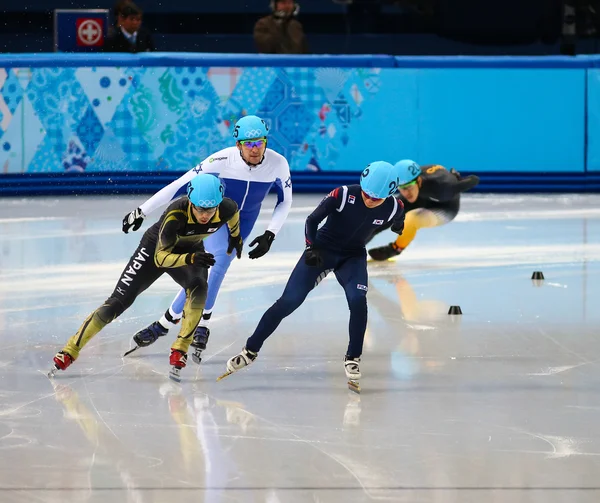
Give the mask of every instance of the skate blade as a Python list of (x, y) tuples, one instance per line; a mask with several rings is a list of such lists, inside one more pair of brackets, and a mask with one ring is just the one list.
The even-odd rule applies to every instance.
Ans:
[(218, 382), (232, 374), (234, 372), (229, 370), (227, 371), (216, 379), (217, 383)]
[(137, 350), (140, 346), (137, 346), (137, 345), (132, 349), (131, 349), (123, 354), (123, 357), (127, 356)]
[(59, 369), (55, 367), (54, 367), (47, 373), (47, 377), (52, 378), (54, 378), (56, 374), (56, 373)]
[(360, 395), (361, 389), (359, 382), (355, 380), (349, 380), (347, 384), (348, 384), (348, 389)]
[(196, 352), (192, 354), (192, 361), (197, 364), (200, 365), (202, 360), (201, 355), (201, 351), (200, 353), (196, 353)]
[(376, 260), (369, 256), (367, 259), (367, 262), (374, 263), (396, 262), (399, 258), (399, 256), (394, 256), (384, 260)]
[(169, 377), (170, 379), (178, 383), (182, 382), (181, 381), (180, 369), (174, 367), (170, 369)]

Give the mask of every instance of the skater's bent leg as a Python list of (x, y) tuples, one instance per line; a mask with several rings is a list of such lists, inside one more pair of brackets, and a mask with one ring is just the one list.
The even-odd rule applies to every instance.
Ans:
[(248, 339), (246, 345), (246, 349), (253, 352), (258, 352), (267, 338), (274, 332), (284, 318), (288, 316), (302, 304), (308, 294), (330, 271), (327, 267), (327, 259), (322, 267), (312, 267), (305, 264), (304, 253), (292, 272), (281, 297), (265, 312), (253, 334)]
[(92, 338), (108, 324), (113, 321), (132, 305), (138, 295), (144, 291), (160, 277), (162, 273), (155, 265), (148, 250), (152, 248), (151, 243), (145, 243), (143, 239), (123, 271), (112, 294), (101, 306), (88, 316), (75, 335), (71, 337), (63, 349), (67, 353), (75, 360), (78, 356), (80, 351)]
[(171, 348), (177, 350), (187, 353), (190, 345), (193, 340), (193, 336), (201, 317), (206, 298), (206, 286), (198, 286), (188, 290), (188, 298), (184, 307), (184, 314), (181, 328), (178, 336)]
[[(185, 289), (181, 289), (174, 298), (170, 306), (161, 317), (158, 322), (158, 323), (165, 331), (165, 333), (171, 328), (175, 327), (181, 318), (186, 298), (186, 293)], [(136, 336), (139, 336), (150, 329), (150, 328), (157, 323), (155, 322), (153, 324), (137, 333)]]
[(211, 267), (209, 275), (208, 288), (205, 310), (211, 313), (216, 301), (220, 288), (231, 263), (235, 257), (235, 252), (228, 256), (225, 251), (215, 256), (215, 265)]
[[(183, 287), (177, 294), (174, 298), (168, 310), (165, 314), (161, 319), (161, 323), (166, 320), (167, 322), (172, 324), (174, 322), (168, 319), (170, 318), (177, 321), (181, 318), (186, 300), (186, 292)], [(162, 319), (165, 318), (165, 320)]]
[(195, 330), (200, 320), (206, 299), (207, 289), (207, 270), (191, 266), (187, 266), (176, 271), (169, 273), (173, 278), (185, 287), (186, 293), (186, 300), (183, 311), (182, 325), (178, 336), (171, 348), (186, 353), (192, 341)]
[(407, 212), (405, 219), (405, 224), (403, 233), (395, 240), (394, 247), (399, 250), (405, 249), (414, 239), (419, 229), (436, 227), (447, 224), (455, 218), (458, 212), (458, 202), (447, 207), (433, 208), (426, 209), (422, 208), (417, 209)]
[(62, 350), (69, 354), (74, 360), (78, 357), (81, 350), (91, 339), (107, 325), (123, 313), (127, 307), (117, 299), (111, 297), (101, 306), (88, 316), (75, 335), (70, 338)]
[(366, 331), (368, 314), (367, 303), (368, 275), (366, 261), (366, 257), (354, 257), (344, 262), (335, 272), (336, 278), (345, 291), (346, 297), (350, 312), (349, 331), (349, 343), (347, 351), (347, 356), (351, 358), (358, 358), (362, 355), (364, 336)]
[[(208, 289), (206, 304), (203, 312), (207, 314), (209, 319), (217, 299), (220, 288), (227, 272), (232, 262), (235, 258), (235, 252), (230, 255), (227, 255), (228, 242), (229, 236), (227, 229), (223, 227), (216, 233), (207, 238), (205, 243), (206, 251), (214, 255), (216, 263), (210, 270), (209, 274)], [(245, 244), (251, 232), (259, 213), (246, 214), (244, 213), (240, 215), (240, 234)]]
[[(226, 227), (221, 227), (216, 233), (209, 236), (204, 240), (204, 247), (205, 251), (214, 255), (216, 263), (210, 270), (211, 283), (214, 283), (213, 288), (209, 288), (208, 300), (212, 299), (211, 309), (229, 264), (224, 265), (224, 258), (229, 258), (226, 253), (228, 241), (228, 235)], [(161, 318), (159, 322), (165, 329), (172, 328), (181, 318), (187, 298), (186, 288), (182, 288), (173, 300), (170, 307)], [(217, 271), (216, 275), (213, 274)]]

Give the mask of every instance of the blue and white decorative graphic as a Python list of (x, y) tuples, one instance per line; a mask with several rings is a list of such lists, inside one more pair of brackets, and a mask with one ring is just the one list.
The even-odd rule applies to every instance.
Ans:
[[(231, 132), (238, 118), (250, 114), (262, 116), (270, 127), (269, 146), (286, 157), (293, 171), (360, 171), (375, 159), (391, 162), (410, 157), (423, 164), (438, 163), (467, 172), (583, 171), (585, 167), (586, 129), (582, 112), (585, 106), (584, 69), (497, 69), (328, 67), (162, 66), (149, 55), (149, 65), (109, 67), (0, 67), (0, 174), (21, 173), (145, 171), (185, 171), (212, 153), (235, 143)], [(600, 114), (595, 112), (600, 95), (597, 75), (591, 69), (589, 133), (597, 132)], [(600, 155), (596, 135), (590, 138), (589, 166), (598, 170)]]
[(288, 157), (292, 170), (350, 169), (336, 164), (339, 150), (348, 144), (348, 123), (360, 117), (361, 111), (377, 94), (367, 90), (377, 70), (324, 68), (152, 67), (144, 68), (86, 67), (82, 68), (64, 68), (0, 69), (0, 173), (186, 170), (212, 152), (234, 144), (231, 134), (234, 122), (245, 114), (257, 114), (266, 119), (272, 131), (268, 146)]

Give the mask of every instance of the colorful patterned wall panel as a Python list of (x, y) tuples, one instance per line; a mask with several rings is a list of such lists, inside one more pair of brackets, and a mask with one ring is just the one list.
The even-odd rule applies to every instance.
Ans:
[[(411, 157), (422, 163), (441, 163), (464, 171), (531, 172), (585, 171), (585, 68), (492, 68), (489, 60), (472, 62), (483, 67), (465, 67), (462, 58), (456, 61), (459, 68), (435, 68), (448, 62), (414, 58), (411, 64), (423, 64), (427, 67), (353, 67), (343, 58), (305, 58), (306, 62), (334, 66), (267, 66), (282, 63), (275, 58), (251, 58), (258, 66), (250, 67), (216, 61), (202, 66), (159, 66), (189, 56), (154, 54), (135, 58), (131, 66), (81, 66), (86, 60), (78, 55), (62, 56), (64, 66), (50, 67), (50, 59), (26, 54), (41, 61), (26, 67), (29, 58), (0, 57), (0, 174), (19, 173), (102, 172), (161, 172), (186, 170), (213, 152), (233, 144), (231, 133), (234, 121), (247, 113), (264, 117), (272, 128), (268, 146), (285, 155), (294, 171), (358, 171), (374, 160), (394, 161)], [(193, 64), (202, 64), (202, 57), (196, 55)], [(108, 60), (128, 61), (125, 56)], [(379, 64), (377, 57), (372, 57), (371, 64)]]
[(212, 152), (233, 144), (231, 133), (234, 120), (246, 114), (258, 114), (267, 120), (271, 128), (270, 147), (286, 156), (294, 170), (353, 169), (339, 164), (340, 154), (349, 147), (352, 123), (360, 119), (366, 107), (380, 108), (376, 99), (387, 71), (390, 83), (394, 80), (388, 69), (309, 68), (169, 67), (132, 68), (99, 67), (95, 68), (0, 68), (0, 173), (80, 171), (134, 171), (185, 170)]

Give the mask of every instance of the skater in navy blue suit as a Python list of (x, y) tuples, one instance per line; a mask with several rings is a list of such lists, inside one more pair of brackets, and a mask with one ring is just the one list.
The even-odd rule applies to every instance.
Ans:
[[(397, 178), (393, 165), (379, 160), (367, 166), (361, 175), (360, 184), (336, 188), (326, 196), (307, 219), (305, 228), (306, 248), (290, 277), (282, 295), (263, 315), (254, 333), (248, 338), (245, 348), (227, 362), (226, 376), (250, 364), (256, 357), (264, 342), (276, 329), (282, 320), (293, 312), (303, 303), (309, 292), (319, 284), (330, 272), (334, 273), (340, 285), (344, 288), (350, 312), (349, 343), (344, 362), (347, 378), (354, 382), (360, 379), (359, 365), (367, 322), (367, 302), (366, 297), (368, 288), (367, 259), (365, 246), (376, 229), (391, 222), (391, 231), (402, 234), (404, 223), (403, 204), (392, 196), (397, 189)], [(326, 218), (327, 222), (318, 230), (318, 225)]]

